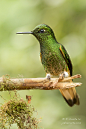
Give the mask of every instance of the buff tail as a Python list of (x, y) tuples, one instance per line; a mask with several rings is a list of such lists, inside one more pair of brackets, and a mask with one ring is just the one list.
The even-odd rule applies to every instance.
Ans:
[(79, 105), (80, 103), (78, 95), (77, 95), (75, 87), (67, 89), (60, 89), (60, 91), (62, 95), (68, 104), (68, 105), (72, 107), (75, 103), (76, 104)]

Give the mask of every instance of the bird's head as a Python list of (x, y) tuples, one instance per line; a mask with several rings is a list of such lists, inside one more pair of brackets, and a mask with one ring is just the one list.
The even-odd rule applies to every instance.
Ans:
[(35, 29), (30, 32), (19, 32), (16, 34), (32, 34), (37, 38), (39, 42), (46, 40), (49, 38), (54, 38), (55, 40), (55, 37), (53, 31), (48, 25), (44, 24), (41, 24), (37, 26), (34, 28)]

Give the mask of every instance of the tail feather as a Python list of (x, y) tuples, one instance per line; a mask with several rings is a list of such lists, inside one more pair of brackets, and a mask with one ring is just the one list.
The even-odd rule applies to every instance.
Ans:
[(77, 95), (75, 87), (67, 89), (60, 89), (60, 91), (63, 96), (65, 100), (68, 104), (68, 105), (72, 107), (75, 103), (76, 104), (79, 105), (80, 103), (78, 95)]

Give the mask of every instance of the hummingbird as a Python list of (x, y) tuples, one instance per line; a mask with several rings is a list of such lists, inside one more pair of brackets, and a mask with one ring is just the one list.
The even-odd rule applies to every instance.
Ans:
[[(44, 24), (41, 24), (37, 26), (31, 31), (29, 32), (18, 32), (15, 34), (30, 34), (34, 35), (39, 42), (40, 46), (40, 55), (41, 61), (43, 65), (44, 69), (46, 73), (46, 77), (47, 79), (51, 79), (51, 77), (56, 77), (61, 75), (62, 73), (64, 77), (68, 77), (73, 75), (72, 74), (73, 69), (71, 60), (69, 55), (63, 45), (56, 40), (53, 30), (48, 25)], [(70, 107), (72, 107), (74, 104), (79, 105), (80, 103), (78, 95), (76, 92), (76, 90), (74, 86), (73, 88), (63, 89), (59, 89), (66, 102), (67, 102)]]

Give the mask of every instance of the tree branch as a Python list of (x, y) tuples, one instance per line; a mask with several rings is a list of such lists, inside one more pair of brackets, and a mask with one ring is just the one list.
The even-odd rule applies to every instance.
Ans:
[[(0, 78), (0, 91), (1, 91), (5, 90), (3, 91), (9, 90), (7, 91), (14, 90), (19, 90), (34, 89), (49, 90), (58, 89), (62, 89), (74, 87), (80, 86), (82, 83), (74, 83), (69, 80), (71, 80), (77, 78), (81, 78), (81, 75), (79, 74), (66, 78), (63, 79), (59, 78), (51, 78), (51, 79), (50, 81), (45, 78), (24, 78), (10, 79), (9, 75), (6, 75)], [(57, 83), (56, 84), (56, 85), (53, 84)]]

